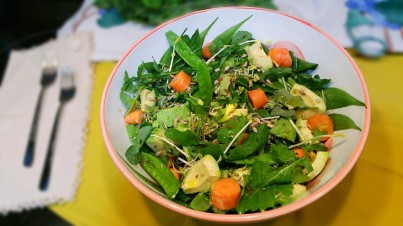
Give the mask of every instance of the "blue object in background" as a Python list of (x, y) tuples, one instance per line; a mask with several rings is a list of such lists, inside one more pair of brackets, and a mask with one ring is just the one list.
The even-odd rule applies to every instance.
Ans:
[(355, 49), (363, 55), (368, 57), (375, 58), (383, 56), (386, 52), (388, 48), (383, 32), (383, 29), (400, 29), (403, 25), (403, 0), (347, 0), (346, 5), (349, 9), (347, 16), (346, 29)]
[(107, 28), (122, 24), (125, 22), (123, 18), (121, 16), (117, 11), (117, 10), (113, 8), (114, 9), (101, 9), (99, 13), (100, 13), (101, 17), (97, 20), (97, 23), (100, 27)]

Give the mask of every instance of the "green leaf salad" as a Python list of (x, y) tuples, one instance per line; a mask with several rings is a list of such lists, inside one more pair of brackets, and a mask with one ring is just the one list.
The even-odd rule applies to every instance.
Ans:
[[(189, 36), (185, 30), (181, 35), (171, 31), (165, 33), (170, 46), (159, 61), (142, 62), (137, 72), (126, 72), (121, 90), (120, 98), (127, 110), (125, 117), (127, 133), (132, 145), (127, 149), (124, 160), (131, 165), (140, 165), (155, 181), (146, 180), (151, 186), (156, 187), (170, 199), (181, 204), (200, 211), (240, 214), (268, 210), (282, 206), (304, 197), (308, 194), (306, 185), (322, 171), (329, 157), (329, 146), (326, 141), (335, 136), (342, 136), (337, 130), (353, 129), (360, 130), (353, 120), (342, 114), (328, 114), (327, 110), (355, 105), (365, 107), (364, 103), (339, 88), (330, 87), (331, 80), (312, 73), (321, 65), (298, 58), (290, 50), (283, 51), (289, 62), (286, 66), (270, 53), (274, 48), (263, 44), (247, 31), (238, 30), (250, 17), (226, 30), (209, 42), (205, 42), (205, 37), (217, 19), (202, 31), (197, 30)], [(241, 191), (235, 205), (228, 208), (217, 207), (211, 201), (211, 191), (213, 184), (224, 178), (231, 178), (239, 184)], [(315, 115), (325, 115), (332, 121), (331, 132), (320, 127), (313, 130), (309, 119)]]

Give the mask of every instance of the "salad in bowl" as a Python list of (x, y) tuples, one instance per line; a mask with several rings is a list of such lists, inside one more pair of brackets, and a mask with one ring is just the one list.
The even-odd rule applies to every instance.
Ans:
[[(132, 183), (150, 198), (169, 208), (200, 219), (215, 220), (212, 216), (222, 216), (218, 221), (231, 222), (243, 222), (252, 220), (236, 216), (258, 216), (257, 220), (268, 219), (264, 214), (290, 207), (289, 211), (295, 210), (318, 198), (329, 183), (333, 186), (351, 169), (361, 150), (367, 131), (369, 119), (351, 112), (364, 112), (369, 107), (367, 97), (339, 87), (340, 79), (334, 76), (327, 77), (329, 70), (321, 70), (331, 64), (335, 74), (340, 74), (339, 70), (349, 71), (352, 67), (338, 68), (336, 64), (352, 62), (343, 60), (333, 62), (312, 56), (314, 51), (305, 51), (298, 38), (281, 38), (273, 32), (273, 40), (250, 21), (258, 21), (262, 13), (277, 14), (274, 12), (243, 8), (224, 8), (219, 10), (241, 10), (244, 17), (237, 22), (215, 29), (222, 18), (220, 13), (203, 26), (191, 27), (196, 17), (209, 11), (192, 14), (158, 27), (144, 40), (139, 41), (118, 64), (113, 73), (119, 76), (119, 82), (115, 76), (112, 82), (114, 98), (120, 99), (120, 120), (104, 124), (103, 130), (108, 148), (114, 160)], [(167, 46), (154, 54), (141, 44), (148, 39), (150, 43), (161, 42), (161, 34)], [(126, 134), (113, 141), (109, 141), (109, 134), (123, 127)], [(174, 24), (188, 19), (185, 26), (180, 32)], [(102, 118), (116, 117), (116, 112), (101, 113)], [(107, 87), (104, 97), (108, 103), (110, 97), (105, 95), (112, 91), (112, 87)], [(349, 151), (345, 154), (331, 155), (347, 147)], [(338, 47), (328, 52), (340, 52)], [(105, 102), (101, 109), (106, 111)], [(148, 56), (141, 58), (141, 52)], [(280, 211), (276, 216), (286, 213)], [(328, 55), (323, 59), (332, 59)], [(365, 132), (362, 136), (363, 125)]]

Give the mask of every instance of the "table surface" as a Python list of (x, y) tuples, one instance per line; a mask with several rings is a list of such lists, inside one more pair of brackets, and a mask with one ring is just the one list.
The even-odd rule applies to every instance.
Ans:
[[(253, 225), (394, 225), (403, 225), (403, 152), (401, 142), (403, 138), (403, 106), (402, 102), (403, 94), (403, 55), (391, 54), (376, 60), (362, 58), (352, 53), (365, 78), (369, 91), (372, 108), (372, 117), (369, 135), (365, 148), (355, 166), (339, 185), (323, 197), (303, 209), (276, 219), (257, 223)], [(94, 85), (86, 145), (83, 152), (84, 158), (81, 184), (78, 188), (75, 201), (49, 207), (56, 213), (74, 225), (145, 225), (149, 226), (158, 225), (192, 225), (196, 226), (207, 225), (219, 225), (193, 219), (179, 214), (156, 204), (136, 190), (124, 177), (113, 163), (104, 144), (101, 133), (99, 115), (100, 103), (103, 89), (108, 77), (116, 62), (102, 62), (94, 65)]]

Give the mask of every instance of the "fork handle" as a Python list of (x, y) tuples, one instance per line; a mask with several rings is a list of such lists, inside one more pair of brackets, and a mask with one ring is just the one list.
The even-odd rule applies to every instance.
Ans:
[(32, 164), (34, 159), (35, 149), (35, 142), (38, 124), (38, 120), (41, 109), (42, 102), (44, 90), (44, 88), (41, 88), (41, 89), (38, 100), (37, 101), (33, 120), (31, 126), (28, 143), (23, 161), (24, 166), (29, 168)]
[(59, 106), (57, 111), (55, 120), (52, 128), (51, 137), (48, 146), (46, 154), (46, 157), (44, 165), (42, 171), (39, 184), (39, 189), (42, 191), (48, 190), (47, 189), (49, 185), (49, 182), (51, 171), (52, 162), (53, 156), (55, 139), (57, 134), (57, 130), (59, 123), (59, 121), (63, 106), (62, 102)]

